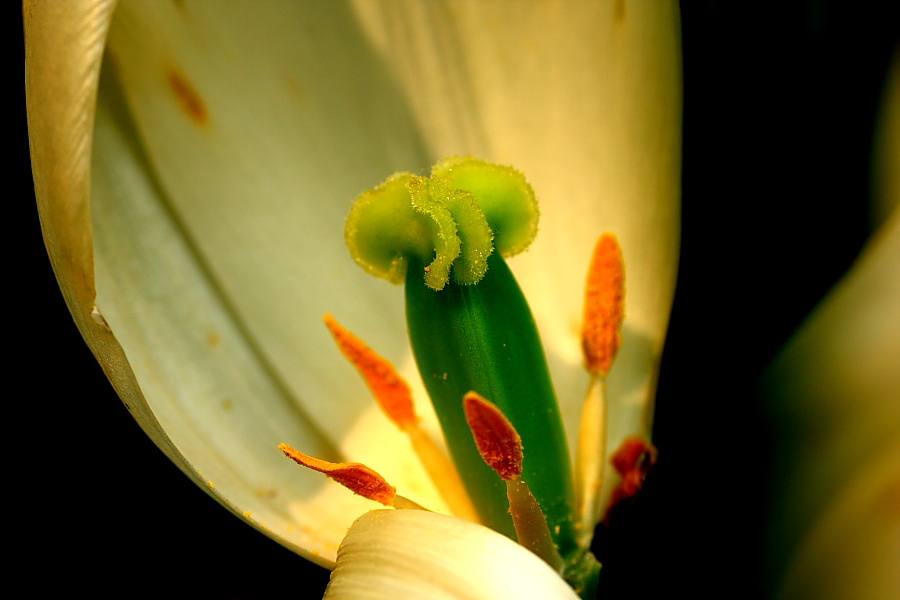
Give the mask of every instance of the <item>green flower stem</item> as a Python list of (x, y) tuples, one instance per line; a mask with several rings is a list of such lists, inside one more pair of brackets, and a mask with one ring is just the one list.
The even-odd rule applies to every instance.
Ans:
[(422, 273), (425, 265), (415, 257), (410, 258), (406, 282), (406, 311), (412, 348), (421, 374), (439, 419), (451, 453), (483, 521), (490, 527), (515, 539), (504, 481), (481, 459), (465, 419), (462, 399), (467, 392), (476, 391), (498, 406), (520, 433), (525, 451), (522, 477), (527, 482), (543, 510), (560, 553), (565, 557), (576, 550), (573, 521), (574, 496), (568, 447), (546, 360), (533, 317), (519, 286), (499, 252), (489, 256), (487, 273), (477, 285), (462, 285), (452, 280), (439, 292), (423, 284)]

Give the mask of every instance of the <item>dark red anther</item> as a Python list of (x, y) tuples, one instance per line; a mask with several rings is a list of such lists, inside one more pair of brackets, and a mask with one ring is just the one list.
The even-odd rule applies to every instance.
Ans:
[(650, 469), (656, 462), (658, 453), (656, 447), (635, 435), (625, 440), (611, 458), (612, 465), (621, 476), (621, 480), (618, 486), (614, 491), (603, 522), (608, 525), (612, 509), (623, 500), (634, 498), (641, 489)]

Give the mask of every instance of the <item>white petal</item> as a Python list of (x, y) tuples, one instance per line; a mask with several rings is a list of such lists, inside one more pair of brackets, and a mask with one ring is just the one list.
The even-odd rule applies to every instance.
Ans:
[(121, 118), (115, 118), (116, 106), (109, 94), (101, 95), (94, 145), (97, 156), (116, 156), (116, 161), (96, 160), (93, 173), (93, 200), (98, 306), (124, 348), (149, 405), (169, 441), (176, 446), (188, 474), (219, 497), (258, 528), (285, 539), (286, 544), (313, 557), (333, 555), (347, 524), (347, 515), (368, 508), (365, 503), (321, 477), (311, 476), (283, 457), (277, 446), (283, 440), (302, 440), (307, 453), (332, 457), (338, 452), (297, 407), (263, 358), (253, 348), (227, 300), (222, 297), (164, 202)]
[(341, 545), (336, 566), (325, 595), (326, 599), (383, 600), (484, 600), (506, 598), (537, 599), (576, 599), (576, 595), (554, 570), (535, 555), (503, 536), (481, 526), (438, 514), (414, 510), (379, 510), (363, 515), (353, 525)]
[[(674, 279), (677, 234), (679, 86), (676, 12), (643, 14), (640, 8), (623, 16), (593, 8), (583, 15), (546, 3), (524, 13), (507, 4), (504, 14), (483, 14), (483, 4), (471, 3), (449, 20), (417, 2), (398, 12), (390, 2), (381, 8), (395, 26), (407, 23), (413, 41), (447, 39), (471, 55), (453, 58), (443, 70), (430, 70), (441, 57), (454, 56), (441, 46), (409, 47), (399, 35), (381, 61), (372, 58), (364, 33), (378, 39), (369, 5), (362, 32), (350, 16), (318, 5), (229, 5), (231, 22), (240, 23), (240, 32), (222, 23), (223, 7), (201, 3), (175, 7), (147, 2), (122, 5), (112, 31), (112, 57), (141, 139), (170, 210), (187, 233), (194, 252), (257, 353), (308, 418), (346, 458), (365, 460), (408, 494), (431, 507), (441, 507), (404, 442), (374, 408), (362, 384), (339, 359), (318, 318), (330, 310), (402, 366), (425, 399), (404, 338), (399, 291), (367, 277), (350, 262), (339, 234), (349, 198), (395, 169), (421, 167), (440, 155), (475, 151), (455, 135), (474, 117), (485, 135), (497, 141), (516, 139), (503, 153), (487, 147), (487, 157), (528, 166), (545, 179), (543, 241), (522, 263), (523, 284), (534, 299), (571, 432), (584, 384), (577, 338), (586, 266), (595, 237), (606, 228), (617, 231), (636, 268), (629, 270), (629, 318), (619, 367), (610, 379), (612, 447), (629, 433), (646, 433), (650, 426), (648, 413)], [(471, 111), (459, 111), (443, 93), (449, 80), (473, 95)], [(617, 38), (621, 44), (570, 44), (572, 21), (581, 23), (583, 36)], [(452, 71), (482, 55), (498, 57), (464, 80)], [(509, 17), (518, 35), (496, 36), (491, 24)], [(545, 131), (546, 112), (553, 113), (556, 127)], [(528, 53), (518, 51), (536, 38), (543, 40)], [(122, 318), (112, 327), (119, 332), (133, 321)], [(597, 98), (601, 106), (584, 105), (583, 96)], [(549, 71), (555, 79), (546, 86), (540, 71)], [(429, 148), (414, 135), (424, 129)], [(280, 44), (262, 44), (262, 38), (286, 40)], [(527, 127), (514, 127), (510, 121), (527, 120)], [(106, 288), (100, 279), (101, 306)], [(590, 110), (580, 115), (571, 106)]]
[[(330, 311), (347, 326), (358, 331), (383, 354), (398, 362), (412, 364), (405, 340), (401, 289), (366, 276), (352, 261), (343, 242), (343, 222), (353, 197), (403, 165), (416, 167), (421, 161), (398, 95), (368, 53), (351, 14), (321, 3), (182, 3), (122, 2), (110, 33), (111, 64), (118, 78), (166, 212), (185, 239), (206, 280), (197, 282), (223, 298), (240, 332), (282, 391), (336, 447), (325, 458), (364, 460), (407, 493), (432, 506), (442, 506), (433, 491), (423, 487), (424, 475), (407, 442), (379, 412), (361, 380), (339, 354), (320, 318)], [(107, 303), (105, 279), (98, 280), (100, 307)], [(306, 443), (300, 431), (284, 440), (299, 447)], [(109, 315), (114, 330), (131, 326)]]

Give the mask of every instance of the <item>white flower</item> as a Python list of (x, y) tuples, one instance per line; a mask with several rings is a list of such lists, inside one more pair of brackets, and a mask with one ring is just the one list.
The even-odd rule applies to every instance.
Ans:
[[(469, 153), (525, 171), (542, 204), (541, 233), (529, 252), (512, 263), (538, 320), (568, 430), (573, 434), (587, 377), (582, 371), (578, 334), (585, 272), (594, 240), (605, 230), (617, 233), (629, 276), (623, 348), (610, 379), (609, 447), (613, 449), (630, 433), (649, 435), (656, 373), (673, 292), (678, 242), (681, 107), (678, 12), (674, 2), (635, 3), (535, 2), (526, 8), (511, 2), (183, 2), (97, 1), (73, 3), (36, 3), (25, 8), (29, 126), (37, 197), (50, 258), (75, 321), (121, 397), (147, 433), (181, 469), (242, 519), (308, 559), (330, 567), (347, 526), (372, 506), (286, 461), (275, 446), (284, 440), (322, 457), (366, 460), (408, 496), (440, 510), (443, 506), (407, 445), (385, 420), (334, 348), (319, 318), (330, 311), (389, 358), (413, 381), (418, 381), (404, 333), (401, 291), (365, 275), (349, 259), (340, 231), (352, 197), (397, 170), (421, 171), (440, 157)], [(419, 407), (428, 420), (425, 393), (417, 383)]]

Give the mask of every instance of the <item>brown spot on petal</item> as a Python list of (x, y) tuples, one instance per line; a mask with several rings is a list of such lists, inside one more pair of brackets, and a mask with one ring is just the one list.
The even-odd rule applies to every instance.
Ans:
[(626, 16), (626, 11), (625, 0), (617, 0), (615, 3), (615, 19), (617, 23), (622, 23)]
[(195, 123), (200, 126), (206, 125), (209, 121), (209, 113), (205, 103), (195, 88), (182, 72), (174, 68), (169, 70), (167, 76), (167, 80), (179, 104), (191, 120)]

